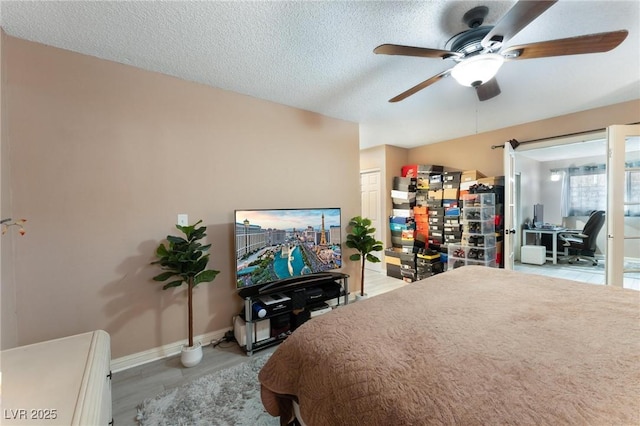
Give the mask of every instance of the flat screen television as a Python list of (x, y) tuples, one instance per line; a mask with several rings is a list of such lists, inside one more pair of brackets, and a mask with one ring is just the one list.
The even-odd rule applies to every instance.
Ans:
[(342, 267), (341, 246), (341, 208), (301, 208), (299, 209), (279, 209), (235, 210), (235, 241), (236, 279), (237, 289), (263, 285), (306, 275), (329, 271)]

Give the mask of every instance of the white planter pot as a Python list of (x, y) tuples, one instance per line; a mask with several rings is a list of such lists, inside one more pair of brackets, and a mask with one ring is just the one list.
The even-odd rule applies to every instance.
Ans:
[(200, 342), (197, 342), (191, 347), (184, 345), (182, 349), (181, 356), (181, 361), (184, 367), (192, 367), (196, 365), (201, 361), (203, 357), (202, 346)]

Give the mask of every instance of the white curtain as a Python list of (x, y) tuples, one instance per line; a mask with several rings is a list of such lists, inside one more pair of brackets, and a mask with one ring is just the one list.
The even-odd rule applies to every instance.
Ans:
[(559, 171), (561, 178), (561, 215), (564, 219), (569, 216), (570, 208), (569, 173), (565, 170)]

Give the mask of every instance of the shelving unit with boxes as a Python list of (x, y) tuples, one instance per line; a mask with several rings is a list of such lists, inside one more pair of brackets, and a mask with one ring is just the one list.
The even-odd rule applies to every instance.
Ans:
[(444, 270), (438, 253), (427, 248), (429, 235), (428, 208), (426, 194), (429, 182), (429, 176), (442, 171), (442, 166), (430, 165), (409, 165), (402, 167), (402, 177), (394, 177), (391, 194), (393, 206), (393, 214), (389, 219), (389, 223), (392, 240), (392, 247), (385, 250), (385, 255), (387, 275), (410, 282), (425, 278)]
[(474, 188), (475, 191), (480, 191), (487, 188), (493, 193), (495, 194), (495, 221), (496, 243), (496, 262), (498, 266), (503, 267), (504, 265), (503, 247), (504, 229), (504, 193), (505, 189), (504, 184), (504, 176), (494, 176), (492, 177), (485, 177), (477, 179), (477, 184), (482, 188)]
[(416, 204), (416, 179), (409, 177), (394, 177), (391, 194), (393, 210), (393, 214), (389, 219), (389, 225), (391, 233), (392, 247), (402, 252), (412, 252), (416, 241), (414, 215), (413, 210)]
[(462, 215), (463, 219), (463, 231), (461, 244), (448, 244), (448, 270), (465, 265), (479, 265), (491, 267), (496, 267), (496, 244), (495, 221), (495, 193), (477, 193), (475, 194), (464, 194), (463, 199)]
[[(445, 171), (443, 166), (413, 164), (402, 167), (402, 177), (395, 177), (392, 195), (393, 215), (389, 219), (392, 237), (392, 247), (385, 252), (387, 263), (387, 275), (410, 282), (438, 273), (461, 259), (454, 256), (454, 262), (448, 262), (449, 246), (454, 246), (453, 252), (465, 246), (469, 251), (459, 251), (458, 255), (464, 253), (465, 262), (487, 264), (492, 251), (483, 250), (485, 245), (494, 247), (493, 265), (502, 265), (502, 227), (504, 182), (502, 177), (486, 177), (477, 170), (455, 171)], [(483, 191), (494, 194), (494, 232), (488, 232), (489, 223), (480, 232), (487, 231), (486, 238), (471, 234), (468, 229), (464, 232), (465, 221), (463, 199), (466, 194), (475, 193), (475, 191)], [(402, 194), (394, 191), (408, 191), (410, 194)]]

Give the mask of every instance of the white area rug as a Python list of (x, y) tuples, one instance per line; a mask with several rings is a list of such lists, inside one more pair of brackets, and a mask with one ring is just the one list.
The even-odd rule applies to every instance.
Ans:
[(140, 425), (165, 425), (170, 426), (184, 425), (275, 426), (279, 425), (279, 419), (271, 416), (264, 410), (260, 397), (260, 385), (256, 376), (271, 354), (265, 355), (254, 357), (245, 362), (234, 367), (204, 376), (178, 388), (167, 391), (151, 399), (145, 400), (138, 408), (137, 419)]

